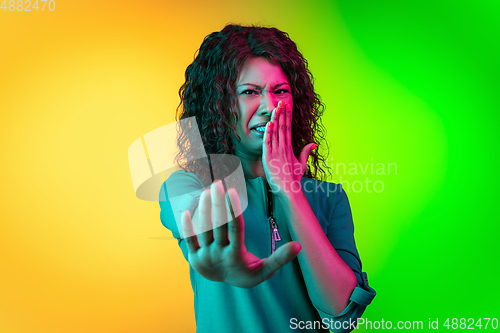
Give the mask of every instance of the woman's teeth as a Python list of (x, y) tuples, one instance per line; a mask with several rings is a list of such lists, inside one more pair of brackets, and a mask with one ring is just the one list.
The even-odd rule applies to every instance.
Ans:
[(257, 127), (256, 130), (262, 132), (266, 131), (265, 130), (265, 127), (263, 126), (261, 127)]

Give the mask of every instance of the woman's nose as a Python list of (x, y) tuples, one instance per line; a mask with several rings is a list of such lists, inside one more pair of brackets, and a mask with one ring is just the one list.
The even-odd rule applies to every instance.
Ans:
[(273, 110), (276, 106), (278, 101), (275, 101), (275, 98), (269, 93), (262, 93), (261, 103), (257, 112), (260, 115), (271, 115)]

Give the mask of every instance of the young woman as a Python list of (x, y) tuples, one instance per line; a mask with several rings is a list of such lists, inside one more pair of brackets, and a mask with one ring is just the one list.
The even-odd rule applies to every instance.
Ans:
[[(219, 32), (214, 32), (205, 38), (193, 62), (186, 70), (184, 83), (180, 90), (181, 104), (179, 120), (195, 119), (203, 142), (203, 148), (209, 156), (232, 155), (237, 157), (243, 171), (248, 207), (242, 212), (240, 201), (241, 195), (212, 175), (225, 173), (217, 169), (235, 169), (209, 159), (193, 158), (199, 154), (186, 136), (179, 137), (179, 165), (183, 170), (175, 172), (165, 182), (160, 194), (161, 220), (178, 240), (184, 256), (189, 263), (194, 297), (197, 332), (280, 332), (307, 330), (312, 332), (349, 331), (355, 328), (356, 322), (375, 295), (362, 270), (353, 235), (353, 221), (347, 197), (341, 185), (318, 180), (326, 176), (326, 159), (318, 150), (325, 144), (323, 127), (320, 120), (324, 107), (314, 89), (306, 61), (287, 34), (275, 28), (229, 25)], [(190, 192), (181, 203), (174, 204), (168, 198), (178, 197)], [(181, 212), (180, 225), (176, 221), (174, 212)], [(226, 210), (226, 193), (232, 209)]]

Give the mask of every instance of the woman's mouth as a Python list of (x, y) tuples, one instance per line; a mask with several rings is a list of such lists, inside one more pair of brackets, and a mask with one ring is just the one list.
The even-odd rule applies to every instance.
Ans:
[[(260, 137), (263, 137), (264, 135), (264, 128), (262, 127), (258, 127), (260, 128), (252, 129), (251, 132)], [(260, 130), (261, 129), (263, 130)]]
[(264, 135), (265, 130), (266, 126), (263, 124), (259, 124), (259, 126), (253, 127), (251, 130), (252, 133), (257, 136), (262, 138)]

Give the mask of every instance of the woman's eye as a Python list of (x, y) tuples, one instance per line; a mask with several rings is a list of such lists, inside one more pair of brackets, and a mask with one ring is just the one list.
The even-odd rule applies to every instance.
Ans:
[(258, 92), (254, 90), (245, 90), (240, 93), (246, 95), (255, 94), (253, 93), (258, 94)]
[(290, 92), (286, 89), (282, 89), (278, 90), (275, 92), (277, 94), (281, 94), (288, 93)]

